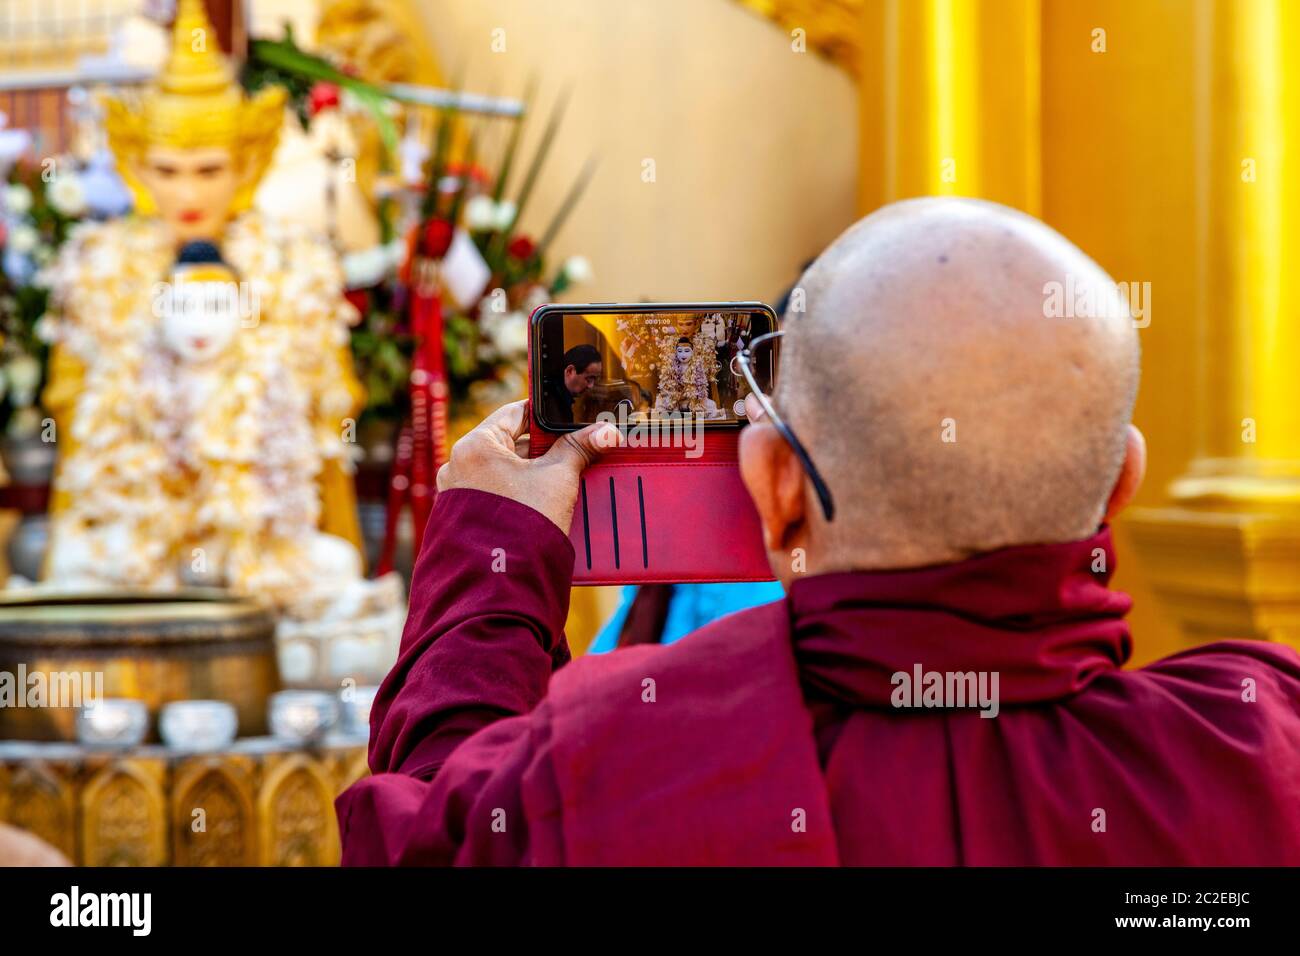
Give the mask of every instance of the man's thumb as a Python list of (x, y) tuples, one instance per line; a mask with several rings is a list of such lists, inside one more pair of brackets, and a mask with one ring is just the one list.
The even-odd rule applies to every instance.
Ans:
[(565, 432), (548, 450), (541, 460), (551, 463), (560, 463), (572, 469), (576, 474), (595, 462), (604, 452), (623, 444), (623, 435), (615, 425), (607, 422), (601, 422), (586, 427), (576, 432)]

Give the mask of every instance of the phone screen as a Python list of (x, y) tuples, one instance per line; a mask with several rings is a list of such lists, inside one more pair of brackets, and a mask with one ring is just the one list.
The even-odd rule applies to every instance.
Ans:
[[(744, 399), (750, 390), (734, 356), (759, 336), (775, 330), (775, 315), (764, 305), (691, 307), (604, 306), (548, 307), (538, 314), (534, 327), (533, 394), (539, 420), (547, 428), (561, 430), (611, 418), (621, 423), (679, 418), (719, 425), (737, 425), (745, 421)], [(769, 341), (753, 352), (755, 377), (760, 388), (770, 392), (776, 365), (776, 343)]]

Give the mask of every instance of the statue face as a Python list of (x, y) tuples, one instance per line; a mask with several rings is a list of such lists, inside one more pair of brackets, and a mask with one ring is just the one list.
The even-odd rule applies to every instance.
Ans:
[(185, 362), (193, 364), (204, 363), (224, 353), (242, 324), (234, 283), (190, 281), (178, 284), (177, 291), (161, 309), (161, 327), (163, 339), (169, 348)]
[(223, 233), (233, 201), (240, 185), (240, 178), (232, 152), (226, 147), (207, 147), (187, 149), (164, 146), (151, 146), (144, 156), (137, 175), (154, 200), (160, 216), (172, 230), (178, 244), (199, 239), (218, 240)]
[(678, 344), (676, 347), (676, 356), (679, 361), (684, 362), (689, 361), (693, 353), (693, 350), (691, 346), (686, 344)]

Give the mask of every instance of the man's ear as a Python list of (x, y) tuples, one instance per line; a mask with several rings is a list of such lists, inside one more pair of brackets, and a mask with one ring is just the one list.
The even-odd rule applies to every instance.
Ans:
[(806, 524), (804, 485), (804, 473), (795, 455), (775, 427), (767, 423), (754, 423), (744, 429), (741, 436), (739, 456), (742, 477), (759, 513), (763, 529), (765, 547), (770, 551), (786, 551), (795, 546)]
[(1129, 424), (1127, 430), (1127, 444), (1124, 462), (1107, 504), (1104, 521), (1109, 523), (1133, 500), (1144, 478), (1147, 458), (1145, 437), (1134, 424)]

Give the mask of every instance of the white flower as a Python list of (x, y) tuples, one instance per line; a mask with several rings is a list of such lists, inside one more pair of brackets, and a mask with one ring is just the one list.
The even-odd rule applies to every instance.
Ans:
[(498, 230), (503, 231), (512, 228), (517, 212), (517, 208), (514, 202), (508, 200), (504, 200), (496, 205), (496, 220), (495, 225)]
[(567, 259), (563, 266), (563, 272), (570, 282), (576, 284), (590, 281), (593, 276), (591, 265), (585, 256), (576, 255)]
[(27, 187), (21, 184), (16, 183), (8, 186), (4, 193), (4, 206), (11, 213), (18, 216), (24, 215), (30, 210), (32, 203), (32, 196)]
[(489, 332), (493, 345), (502, 356), (509, 358), (526, 354), (528, 346), (528, 324), (526, 315), (521, 312), (510, 312), (492, 325)]
[(32, 436), (40, 431), (43, 420), (39, 410), (29, 405), (28, 406), (16, 408), (10, 419), (8, 430), (10, 436), (16, 438), (24, 438)]
[(546, 286), (539, 283), (531, 286), (526, 293), (521, 304), (521, 311), (525, 316), (530, 315), (539, 307), (549, 302), (549, 291)]
[(407, 252), (407, 243), (398, 236), (382, 247), (387, 265), (390, 270), (395, 270), (404, 262)]
[(39, 244), (39, 235), (33, 226), (24, 223), (16, 226), (9, 232), (8, 246), (15, 252), (21, 254), (27, 254), (33, 251)]
[(465, 221), (468, 228), (472, 231), (483, 231), (495, 229), (498, 219), (498, 206), (490, 196), (480, 195), (470, 199), (465, 207)]
[(86, 192), (80, 176), (69, 172), (59, 172), (48, 185), (46, 189), (47, 198), (56, 211), (69, 218), (76, 218), (86, 211)]
[(5, 368), (6, 377), (9, 383), (15, 405), (24, 406), (31, 404), (40, 383), (42, 371), (41, 364), (33, 356), (21, 354), (14, 357)]
[(349, 253), (343, 257), (343, 267), (346, 289), (361, 289), (373, 286), (380, 282), (388, 271), (389, 259), (385, 246), (375, 246), (370, 248)]

